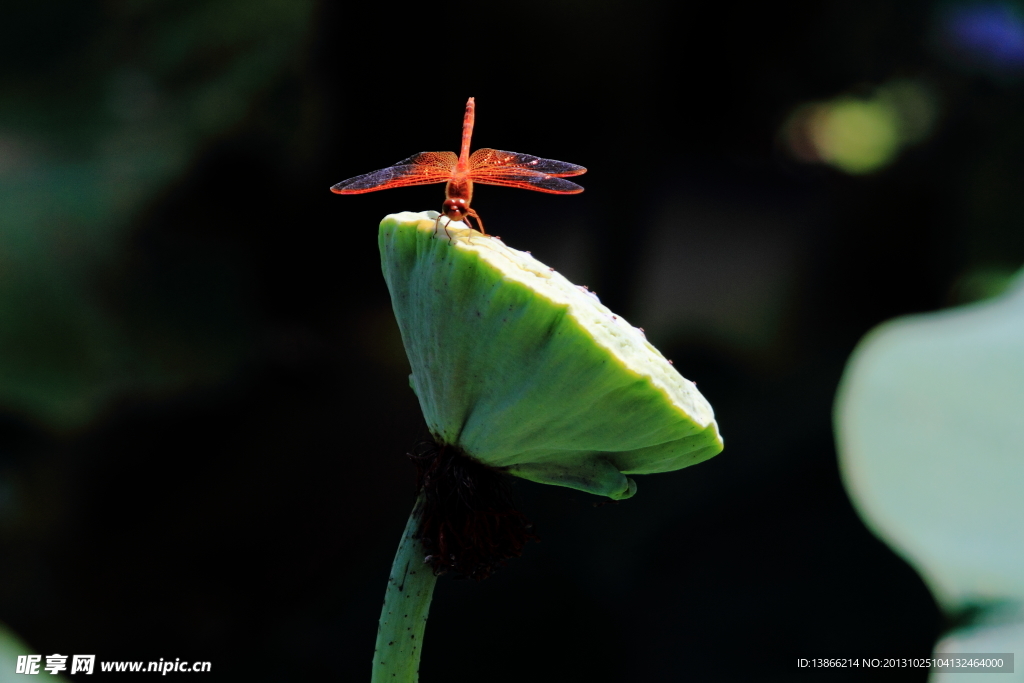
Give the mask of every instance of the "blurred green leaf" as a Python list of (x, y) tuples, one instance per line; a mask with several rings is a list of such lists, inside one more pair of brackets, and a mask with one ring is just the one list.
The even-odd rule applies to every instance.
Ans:
[[(1002, 627), (987, 617), (1024, 602), (1024, 394), (1024, 270), (1001, 297), (945, 311), (894, 320), (871, 332), (861, 343), (848, 364), (836, 401), (835, 416), (840, 460), (847, 490), (866, 523), (919, 571), (942, 606), (953, 616), (971, 609), (982, 613), (977, 632), (986, 631), (992, 644), (988, 649), (956, 649), (947, 643), (946, 652), (1008, 652), (993, 643), (1015, 642), (1018, 653), (1024, 644), (1020, 609)], [(965, 632), (949, 642), (969, 642), (973, 636)]]
[[(0, 99), (0, 404), (58, 427), (84, 423), (112, 396), (121, 391), (154, 391), (222, 377), (240, 358), (238, 340), (216, 335), (176, 334), (176, 329), (161, 323), (160, 300), (137, 302), (158, 331), (161, 343), (142, 343), (136, 326), (101, 293), (99, 283), (120, 265), (132, 221), (155, 195), (185, 171), (203, 147), (241, 123), (255, 100), (297, 59), (310, 21), (312, 3), (307, 0), (220, 0), (209, 2), (125, 2), (105, 5), (103, 21), (76, 23), (89, 29), (43, 69), (30, 56), (3, 74), (4, 91)], [(50, 16), (53, 10), (40, 4), (26, 22)], [(224, 315), (237, 308), (232, 301), (221, 301)], [(189, 326), (180, 311), (169, 318)], [(230, 283), (211, 281), (214, 286), (231, 290)], [(212, 316), (197, 309), (199, 319)]]

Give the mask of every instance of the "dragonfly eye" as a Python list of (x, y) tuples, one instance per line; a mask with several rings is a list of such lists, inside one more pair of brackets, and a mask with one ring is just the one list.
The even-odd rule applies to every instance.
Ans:
[(454, 221), (461, 221), (468, 214), (468, 207), (465, 199), (457, 198), (449, 198), (444, 201), (442, 212), (445, 216)]

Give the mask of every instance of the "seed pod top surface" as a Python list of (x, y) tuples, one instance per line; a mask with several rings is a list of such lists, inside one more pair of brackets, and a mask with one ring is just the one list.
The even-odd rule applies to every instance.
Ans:
[(433, 437), (490, 466), (533, 481), (562, 485), (618, 499), (631, 496), (637, 487), (626, 475), (671, 471), (706, 460), (723, 449), (712, 409), (704, 397), (633, 327), (602, 305), (595, 294), (575, 285), (528, 254), (455, 223), (438, 227), (435, 212), (404, 213), (388, 216), (381, 222), (379, 238), (382, 266), (412, 370), (411, 382)]

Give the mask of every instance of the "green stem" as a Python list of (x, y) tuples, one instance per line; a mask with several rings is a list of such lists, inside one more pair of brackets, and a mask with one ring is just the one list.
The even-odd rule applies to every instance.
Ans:
[(379, 625), (373, 663), (372, 683), (417, 683), (424, 630), (436, 577), (430, 567), (424, 564), (425, 550), (416, 536), (423, 502), (422, 494), (416, 501), (399, 545), (389, 579)]

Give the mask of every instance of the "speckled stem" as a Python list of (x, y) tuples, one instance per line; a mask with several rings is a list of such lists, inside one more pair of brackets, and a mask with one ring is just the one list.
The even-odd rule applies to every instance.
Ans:
[(436, 576), (428, 565), (424, 564), (425, 550), (416, 536), (423, 503), (422, 494), (416, 501), (399, 545), (389, 579), (379, 625), (373, 663), (372, 683), (417, 683), (419, 667), (424, 632)]

